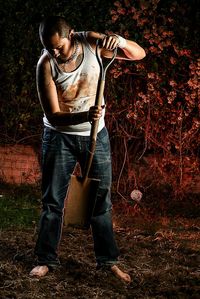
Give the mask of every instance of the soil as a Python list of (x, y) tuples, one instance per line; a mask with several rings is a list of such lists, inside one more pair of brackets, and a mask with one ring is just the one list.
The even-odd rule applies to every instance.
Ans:
[(164, 217), (158, 219), (141, 215), (126, 215), (114, 210), (114, 225), (115, 235), (121, 252), (120, 261), (120, 266), (131, 275), (132, 281), (129, 285), (121, 281), (108, 271), (96, 270), (93, 248), (93, 243), (90, 230), (80, 230), (72, 228), (64, 228), (59, 249), (59, 253), (61, 264), (60, 268), (49, 273), (44, 278), (31, 278), (28, 273), (37, 262), (33, 252), (36, 236), (36, 227), (23, 229), (10, 228), (0, 231), (0, 257), (1, 261), (0, 270), (0, 298), (35, 299), (39, 298), (88, 299), (108, 298), (125, 299), (176, 298), (184, 299), (185, 298), (200, 299), (200, 271), (198, 267), (200, 262), (200, 226), (199, 219), (189, 219), (183, 218), (171, 219)]

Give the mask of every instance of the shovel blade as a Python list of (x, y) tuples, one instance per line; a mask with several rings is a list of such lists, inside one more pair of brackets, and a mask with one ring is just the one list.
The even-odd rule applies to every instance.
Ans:
[(90, 227), (90, 221), (93, 214), (94, 209), (100, 180), (92, 178), (85, 178), (83, 181), (83, 178), (72, 175), (71, 178), (65, 202), (64, 219), (64, 225), (78, 228), (87, 229)]

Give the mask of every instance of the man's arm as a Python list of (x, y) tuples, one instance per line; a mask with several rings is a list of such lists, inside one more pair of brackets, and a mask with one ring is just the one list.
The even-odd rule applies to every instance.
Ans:
[(139, 45), (136, 42), (122, 38), (122, 37), (115, 34), (107, 35), (91, 31), (89, 32), (88, 33), (88, 40), (92, 47), (95, 47), (97, 39), (98, 39), (102, 40), (102, 44), (101, 55), (104, 57), (112, 57), (112, 55), (111, 51), (113, 51), (118, 46), (117, 57), (115, 58), (119, 59), (134, 60), (138, 60), (143, 59), (146, 55), (144, 49)]
[(60, 111), (57, 92), (56, 87), (51, 74), (51, 69), (48, 57), (44, 54), (40, 59), (37, 65), (36, 73), (36, 77), (37, 89), (40, 102), (43, 110), (49, 122), (54, 126), (61, 126), (74, 125), (89, 121), (95, 120), (101, 117), (102, 113), (102, 109), (100, 106), (99, 108), (92, 106), (89, 111), (76, 113), (69, 113)]

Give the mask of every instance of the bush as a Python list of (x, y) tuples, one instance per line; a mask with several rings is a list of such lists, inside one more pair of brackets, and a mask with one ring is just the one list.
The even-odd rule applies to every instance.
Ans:
[[(200, 108), (199, 96), (200, 92), (198, 81), (200, 72), (198, 20), (199, 14), (196, 9), (197, 1), (188, 2), (166, 1), (153, 0), (149, 1), (135, 1), (135, 6), (128, 0), (114, 2), (114, 6), (111, 11), (112, 25), (113, 30), (126, 37), (135, 40), (145, 48), (147, 55), (144, 60), (133, 63), (117, 62), (111, 72), (113, 77), (111, 80), (114, 87), (108, 91), (109, 105), (109, 113), (107, 119), (112, 138), (114, 161), (118, 161), (116, 157), (124, 155), (124, 161), (118, 162), (114, 166), (118, 189), (127, 194), (134, 188), (141, 187), (144, 191), (148, 189), (149, 173), (151, 176), (150, 181), (154, 180), (157, 184), (168, 183), (173, 186), (173, 195), (183, 196), (183, 192), (191, 190), (194, 178), (199, 172), (199, 150), (200, 136), (199, 132), (200, 124), (199, 112)], [(123, 175), (123, 182), (117, 177)]]
[[(33, 1), (11, 0), (5, 2), (1, 1), (1, 28), (2, 43), (0, 63), (1, 90), (0, 97), (1, 102), (0, 113), (1, 143), (22, 143), (36, 144), (40, 138), (42, 123), (42, 113), (37, 96), (35, 82), (35, 70), (41, 47), (38, 36), (38, 27), (40, 20), (50, 12), (69, 17), (76, 30), (94, 30), (118, 33), (137, 42), (145, 48), (147, 55), (144, 60), (136, 62), (116, 61), (107, 77), (106, 91), (107, 107), (107, 125), (110, 131), (113, 154), (113, 170), (115, 187), (118, 193), (128, 195), (133, 188), (148, 189), (148, 177), (151, 172), (151, 179), (158, 184), (167, 182), (171, 184), (174, 194), (180, 194), (189, 189), (194, 178), (199, 172), (199, 145), (200, 139), (199, 129), (200, 125), (199, 112), (200, 107), (199, 98), (199, 84), (200, 62), (198, 54), (199, 50), (199, 16), (197, 0), (179, 2), (174, 0), (169, 1), (147, 0), (95, 1), (87, 0), (83, 2), (78, 0), (70, 1), (41, 1), (36, 5)], [(119, 155), (124, 160), (118, 159)]]

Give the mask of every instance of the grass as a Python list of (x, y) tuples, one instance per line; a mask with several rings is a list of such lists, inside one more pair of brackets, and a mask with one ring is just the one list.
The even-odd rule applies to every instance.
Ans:
[(38, 221), (39, 214), (40, 210), (40, 192), (38, 187), (34, 186), (26, 185), (16, 186), (5, 184), (0, 184), (0, 220), (1, 218), (0, 229), (4, 229), (12, 227), (29, 227), (33, 225), (33, 223)]
[[(135, 205), (131, 202), (121, 202), (114, 192), (112, 198), (115, 209), (121, 214), (122, 210), (126, 214), (135, 218), (139, 215), (139, 220), (142, 219), (141, 226), (149, 223), (149, 217), (152, 222), (151, 227), (156, 226), (156, 222), (153, 220), (155, 215), (157, 217), (165, 218), (167, 222), (171, 222), (178, 217), (183, 217), (189, 219), (194, 219), (199, 218), (200, 213), (199, 204), (199, 194), (187, 194), (183, 200), (174, 199), (169, 196), (169, 198), (159, 190), (153, 188), (150, 193), (145, 195), (143, 199), (143, 208), (135, 210)], [(11, 185), (0, 182), (0, 217), (1, 221), (0, 226), (1, 229), (12, 227), (31, 227), (35, 222), (38, 223), (41, 207), (41, 193), (39, 185)]]

